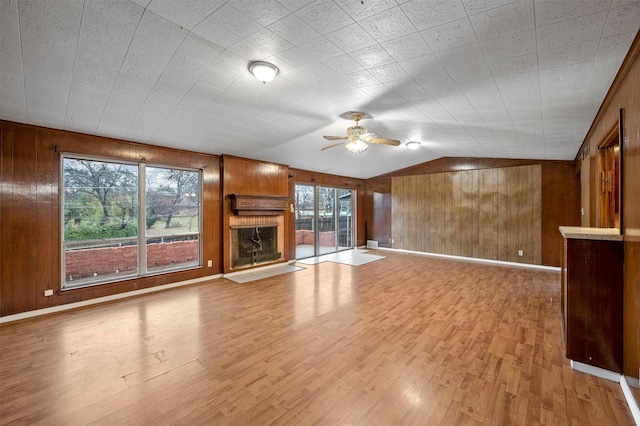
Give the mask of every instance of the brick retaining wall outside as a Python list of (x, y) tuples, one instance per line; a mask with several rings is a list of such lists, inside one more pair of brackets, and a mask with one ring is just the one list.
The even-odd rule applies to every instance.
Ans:
[[(92, 276), (95, 272), (99, 275), (116, 273), (116, 269), (120, 273), (135, 272), (137, 264), (137, 246), (125, 246), (121, 247), (110, 247), (68, 251), (65, 256), (65, 276), (72, 275), (74, 279)], [(147, 246), (147, 258), (149, 267), (168, 265), (172, 263), (179, 263), (192, 261), (198, 258), (199, 241), (195, 240), (152, 244)]]

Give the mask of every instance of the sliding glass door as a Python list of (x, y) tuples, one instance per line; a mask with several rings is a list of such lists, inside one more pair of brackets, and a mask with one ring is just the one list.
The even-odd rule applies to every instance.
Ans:
[(353, 248), (353, 222), (352, 218), (353, 204), (353, 191), (348, 189), (320, 186), (297, 184), (295, 192), (296, 220), (296, 255), (298, 259), (330, 253)]

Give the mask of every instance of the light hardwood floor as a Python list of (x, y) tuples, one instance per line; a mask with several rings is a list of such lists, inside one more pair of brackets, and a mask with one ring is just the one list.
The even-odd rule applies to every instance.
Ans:
[(358, 267), (329, 263), (302, 265), (306, 270), (240, 285), (224, 279), (72, 311), (6, 324), (0, 328), (0, 423), (59, 425), (102, 424), (166, 425), (170, 424), (299, 425), (393, 425), (397, 424), (452, 425), (588, 424), (633, 425), (633, 421), (618, 384), (571, 370), (565, 358), (561, 328), (559, 273), (482, 264), (381, 251), (386, 259)]

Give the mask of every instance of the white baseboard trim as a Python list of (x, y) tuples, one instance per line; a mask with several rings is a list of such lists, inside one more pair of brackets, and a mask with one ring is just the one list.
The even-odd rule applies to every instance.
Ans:
[(40, 309), (0, 317), (0, 324), (26, 319), (34, 317), (92, 305), (136, 296), (165, 290), (194, 284), (222, 277), (222, 274), (215, 275), (188, 280), (137, 290), (97, 298)]
[(627, 380), (626, 376), (623, 375), (620, 382), (623, 393), (624, 394), (633, 417), (635, 421), (637, 426), (640, 426), (640, 408), (638, 404), (633, 395)]
[(543, 270), (560, 272), (561, 268), (559, 267), (531, 264), (485, 259), (460, 256), (434, 253), (392, 248), (379, 247), (378, 250), (382, 250), (395, 251), (405, 253), (434, 257), (473, 262), (491, 264), (514, 267), (518, 267)]
[(621, 381), (621, 375), (612, 371), (580, 362), (572, 360), (570, 360), (570, 365), (572, 369), (579, 371), (598, 377), (618, 383), (622, 382)]

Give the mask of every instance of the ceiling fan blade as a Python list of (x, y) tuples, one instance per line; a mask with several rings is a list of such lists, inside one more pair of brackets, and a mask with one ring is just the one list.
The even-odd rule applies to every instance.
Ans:
[(322, 136), (327, 140), (348, 140), (348, 136)]
[(337, 143), (326, 146), (321, 149), (321, 151), (322, 151), (338, 146), (344, 145), (344, 143), (340, 142), (341, 143)]
[(365, 140), (363, 141), (368, 142), (372, 139), (380, 138), (380, 136), (375, 133), (369, 132), (370, 133), (365, 133), (361, 135), (360, 134), (360, 139)]
[(382, 144), (394, 146), (398, 146), (402, 143), (398, 140), (389, 139), (381, 138), (373, 138), (367, 141), (370, 143), (377, 144)]

